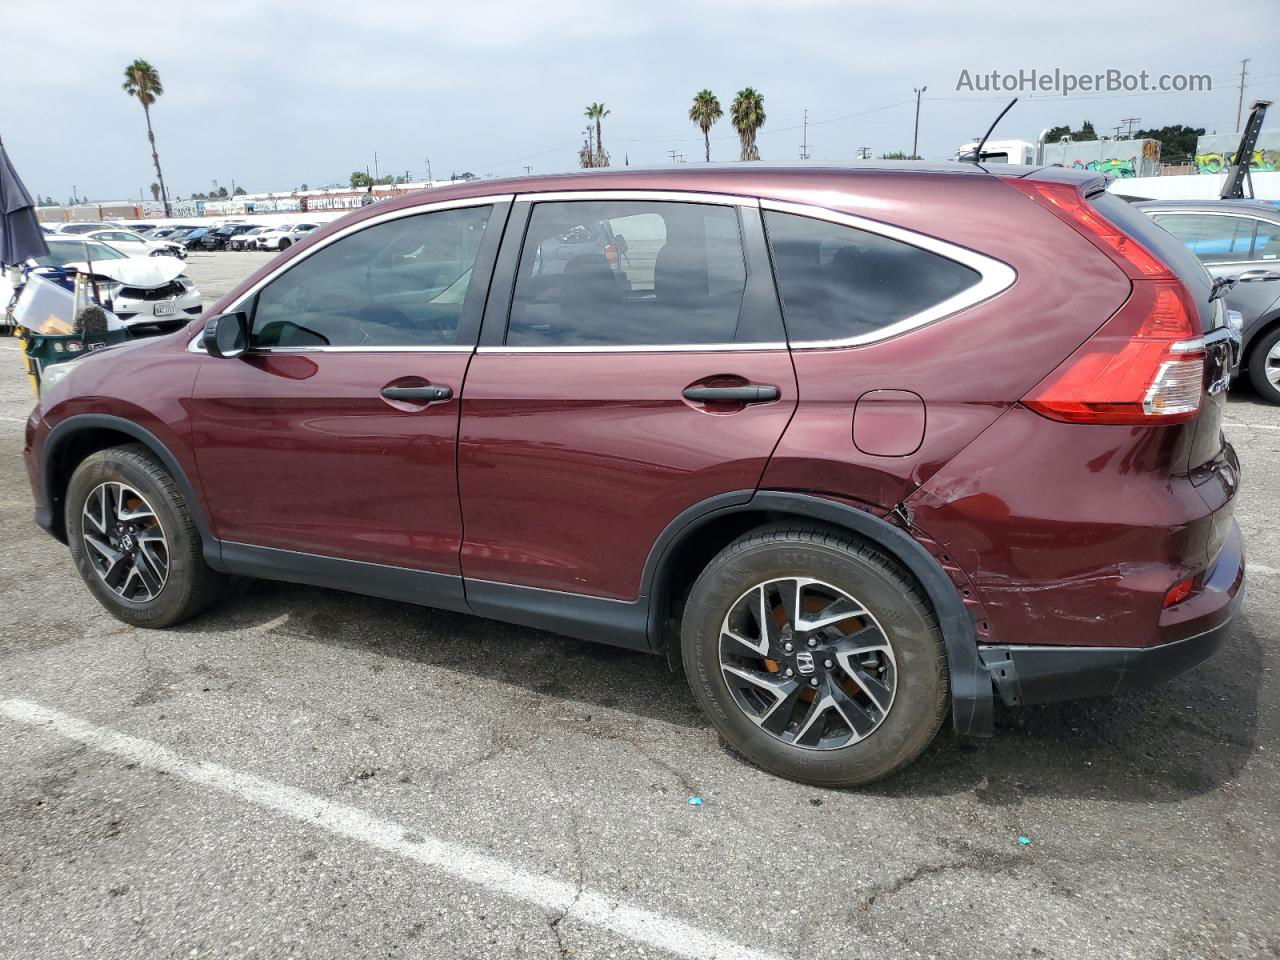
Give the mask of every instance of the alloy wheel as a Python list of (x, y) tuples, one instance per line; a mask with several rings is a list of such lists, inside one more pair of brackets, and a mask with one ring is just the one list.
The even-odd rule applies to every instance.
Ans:
[(826, 582), (805, 576), (768, 580), (749, 589), (732, 604), (722, 624), (719, 648), (722, 674), (737, 706), (760, 728), (786, 744), (809, 749), (833, 751), (864, 739), (878, 728), (892, 707), (897, 681), (896, 663), (890, 639), (870, 611), (850, 594)]
[(1280, 387), (1280, 340), (1268, 350), (1264, 365), (1264, 372), (1267, 379), (1274, 386)]
[(86, 556), (103, 583), (124, 600), (143, 603), (153, 600), (163, 589), (169, 573), (170, 551), (159, 518), (147, 500), (135, 489), (124, 483), (112, 481), (100, 484), (91, 491), (84, 503), (82, 533)]

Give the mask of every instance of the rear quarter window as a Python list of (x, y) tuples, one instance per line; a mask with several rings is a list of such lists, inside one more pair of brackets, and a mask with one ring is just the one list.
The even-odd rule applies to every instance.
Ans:
[(796, 214), (765, 211), (765, 222), (789, 340), (793, 342), (845, 340), (872, 334), (940, 304), (981, 282), (982, 277), (976, 270), (928, 250), (872, 232)]

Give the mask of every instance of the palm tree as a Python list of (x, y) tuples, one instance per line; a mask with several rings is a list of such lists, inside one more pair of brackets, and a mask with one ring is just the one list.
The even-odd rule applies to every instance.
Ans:
[(709, 131), (716, 121), (722, 117), (722, 109), (718, 98), (708, 89), (703, 89), (695, 95), (689, 113), (689, 119), (699, 126), (704, 135), (706, 162), (710, 161)]
[(731, 107), (731, 120), (739, 135), (741, 146), (740, 161), (759, 160), (760, 156), (755, 141), (757, 130), (764, 125), (766, 118), (762, 94), (748, 87), (739, 91)]
[(158, 72), (146, 60), (137, 59), (124, 70), (125, 80), (122, 88), (127, 95), (137, 98), (143, 107), (146, 118), (148, 137), (151, 149), (161, 196), (163, 198), (166, 218), (171, 215), (167, 192), (165, 188), (150, 118), (150, 107), (164, 91)]
[(585, 117), (595, 122), (596, 146), (593, 166), (604, 167), (609, 165), (608, 155), (604, 150), (602, 143), (602, 119), (610, 114), (603, 103), (592, 103), (585, 109)]

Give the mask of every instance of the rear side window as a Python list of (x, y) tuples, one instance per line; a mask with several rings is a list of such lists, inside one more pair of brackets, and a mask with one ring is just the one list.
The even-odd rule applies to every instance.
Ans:
[(1176, 237), (1204, 263), (1222, 263), (1248, 261), (1251, 257), (1256, 221), (1246, 218), (1217, 215), (1158, 215), (1153, 218), (1157, 223)]
[(793, 214), (765, 211), (765, 221), (789, 339), (793, 342), (842, 340), (868, 335), (937, 305), (980, 282), (982, 275), (969, 267), (916, 246), (848, 226)]
[(506, 339), (507, 345), (553, 347), (636, 346), (733, 343), (750, 336), (738, 328), (747, 277), (737, 209), (731, 206), (680, 202), (609, 200), (536, 203), (523, 243)]

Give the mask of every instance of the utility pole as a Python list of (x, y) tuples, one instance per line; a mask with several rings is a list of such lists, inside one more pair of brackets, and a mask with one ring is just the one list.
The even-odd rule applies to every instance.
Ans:
[[(1134, 128), (1134, 124), (1140, 122), (1141, 118), (1134, 117), (1136, 118), (1122, 118), (1121, 124), (1128, 124), (1127, 138), (1132, 139)], [(1119, 129), (1117, 126), (1117, 134)]]
[(532, 165), (524, 165), (523, 168), (526, 175), (531, 175), (532, 171)]
[(672, 164), (677, 163), (678, 150), (674, 148), (668, 151), (667, 151), (670, 158)]
[(860, 159), (869, 159), (871, 155), (871, 148), (867, 146), (858, 147), (857, 154)]
[(429, 157), (426, 157), (425, 160), (427, 176), (427, 181), (429, 187), (432, 182), (431, 164)]
[(802, 144), (800, 148), (800, 152), (799, 159), (803, 161), (810, 159), (810, 154), (807, 141), (807, 107), (803, 114), (803, 129)]
[(920, 88), (912, 88), (916, 96), (915, 119), (913, 135), (912, 159), (918, 158), (918, 137), (920, 106), (922, 94), (927, 90), (927, 85)]
[(1118, 140), (1120, 137), (1120, 132), (1123, 126), (1123, 122), (1113, 128), (1114, 130), (1114, 139)]
[(1247, 64), (1250, 58), (1246, 58), (1241, 60), (1241, 70), (1239, 86), (1239, 93), (1235, 131), (1240, 133), (1244, 90), (1247, 72)]
[(379, 175), (378, 170), (378, 154), (375, 150), (373, 155), (374, 167), (374, 175), (373, 173), (374, 182), (376, 183)]

